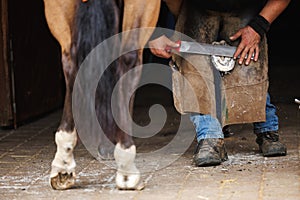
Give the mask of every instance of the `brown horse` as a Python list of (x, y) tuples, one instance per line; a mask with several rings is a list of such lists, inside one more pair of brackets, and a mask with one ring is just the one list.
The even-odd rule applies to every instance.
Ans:
[[(136, 28), (151, 27), (155, 27), (158, 19), (160, 8), (161, 0), (69, 0), (44, 0), (46, 19), (51, 32), (61, 46), (61, 57), (66, 86), (66, 91), (62, 117), (60, 124), (55, 135), (55, 141), (57, 146), (57, 150), (51, 167), (50, 182), (53, 189), (67, 189), (73, 186), (75, 182), (75, 163), (73, 152), (77, 142), (77, 132), (73, 116), (72, 107), (72, 99), (73, 87), (80, 64), (91, 49), (102, 41), (115, 34)], [(136, 167), (134, 162), (136, 151), (132, 138), (118, 127), (113, 118), (111, 108), (109, 105), (111, 92), (115, 83), (124, 73), (138, 65), (142, 64), (142, 58), (143, 48), (153, 32), (149, 30), (145, 32), (137, 32), (134, 34), (126, 34), (122, 36), (121, 43), (121, 48), (129, 51), (112, 64), (118, 68), (108, 72), (110, 79), (101, 79), (97, 90), (98, 96), (96, 108), (99, 121), (110, 141), (115, 144), (114, 157), (118, 166), (116, 180), (117, 187), (121, 189), (136, 189), (140, 178), (139, 170)], [(170, 9), (175, 15), (178, 14), (180, 1), (165, 0)], [(138, 69), (134, 73), (135, 75), (127, 87), (134, 88), (139, 82), (142, 70)], [(125, 120), (123, 124), (130, 126), (123, 117), (125, 111), (120, 107), (119, 111), (120, 116), (120, 120)], [(105, 154), (106, 150), (105, 147), (100, 147), (99, 152)], [(127, 98), (126, 93), (121, 93), (119, 97), (125, 99)], [(132, 113), (133, 98), (132, 96), (129, 111)], [(94, 41), (87, 41), (90, 39)]]
[[(75, 182), (75, 162), (73, 154), (73, 150), (76, 145), (77, 139), (77, 131), (74, 120), (72, 106), (72, 96), (74, 83), (81, 63), (90, 51), (98, 44), (104, 40), (116, 34), (138, 28), (155, 27), (159, 16), (161, 0), (144, 0), (142, 1), (132, 0), (44, 0), (46, 19), (51, 32), (61, 46), (61, 57), (66, 86), (66, 91), (63, 112), (60, 124), (55, 135), (55, 141), (57, 146), (57, 150), (51, 167), (50, 182), (53, 189), (67, 189), (73, 186)], [(119, 128), (113, 117), (110, 104), (113, 88), (122, 75), (142, 63), (142, 58), (143, 50), (154, 29), (147, 29), (147, 31), (141, 31), (130, 34), (123, 34), (120, 47), (123, 51), (128, 52), (119, 57), (115, 62), (111, 64), (113, 66), (100, 81), (97, 88), (96, 100), (95, 107), (98, 119), (107, 137), (115, 146), (114, 153), (114, 157), (118, 166), (116, 178), (117, 187), (121, 189), (134, 189), (137, 187), (140, 177), (139, 171), (136, 167), (134, 161), (136, 153), (136, 149), (131, 136)], [(126, 83), (128, 88), (127, 93), (119, 89), (119, 104), (117, 109), (119, 113), (121, 124), (125, 126), (131, 126), (126, 118), (126, 111), (132, 113), (134, 97), (133, 93), (128, 93), (128, 91), (133, 91), (140, 79), (141, 73), (141, 69), (137, 68), (129, 83)], [(182, 0), (164, 0), (175, 16), (178, 14), (180, 6)], [(104, 143), (103, 148), (100, 143), (99, 153), (105, 156), (108, 154)], [(122, 100), (130, 98), (130, 104), (128, 110), (122, 101)], [(130, 127), (126, 130), (131, 130)]]

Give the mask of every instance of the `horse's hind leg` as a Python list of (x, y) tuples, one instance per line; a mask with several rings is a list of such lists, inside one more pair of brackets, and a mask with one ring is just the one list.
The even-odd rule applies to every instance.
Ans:
[(116, 184), (119, 189), (137, 189), (140, 178), (140, 173), (135, 164), (136, 150), (136, 149), (135, 145), (132, 145), (128, 148), (123, 148), (125, 147), (120, 144), (122, 143), (117, 143), (116, 147), (115, 145), (114, 155), (117, 165), (118, 168), (116, 176)]
[(53, 161), (51, 166), (50, 181), (51, 186), (55, 189), (67, 189), (71, 187), (75, 184), (75, 170), (76, 164), (74, 158), (73, 151), (76, 145), (77, 141), (77, 134), (74, 125), (74, 120), (72, 114), (72, 90), (76, 73), (72, 62), (68, 53), (64, 52), (62, 56), (63, 69), (65, 77), (66, 85), (66, 92), (63, 113), (60, 125), (55, 135), (55, 141), (57, 146), (57, 150)]
[(55, 141), (57, 146), (57, 150), (53, 161), (52, 161), (50, 177), (50, 183), (53, 189), (59, 189), (57, 190), (67, 189), (71, 187), (75, 184), (75, 169), (76, 165), (73, 154), (73, 150), (76, 144), (77, 137), (76, 135), (76, 131), (71, 132), (67, 132), (63, 130), (58, 130), (55, 135)]
[[(114, 157), (117, 165), (117, 169), (116, 178), (115, 177), (116, 184), (119, 189), (137, 189), (141, 186), (138, 185), (140, 180), (140, 173), (135, 164), (136, 150), (136, 146), (135, 146), (132, 138), (131, 135), (127, 134), (122, 130), (118, 128), (117, 129), (114, 143), (116, 143), (114, 150)], [(117, 100), (121, 100), (123, 99), (119, 99)]]
[(73, 154), (73, 150), (77, 141), (77, 134), (74, 126), (74, 122), (72, 112), (72, 90), (77, 70), (73, 60), (71, 58), (71, 25), (75, 10), (75, 1), (71, 0), (59, 1), (61, 0), (44, 0), (45, 8), (45, 13), (48, 25), (53, 36), (57, 39), (61, 46), (62, 56), (62, 62), (66, 85), (66, 93), (62, 118), (58, 129), (55, 135), (55, 141), (57, 146), (57, 150), (53, 161), (52, 161), (50, 177), (50, 183), (53, 189), (66, 189), (72, 187), (75, 183), (75, 166), (76, 166)]
[[(129, 111), (132, 117), (134, 97), (134, 89), (138, 84), (142, 73), (141, 68), (135, 68), (134, 67), (142, 63), (143, 48), (153, 32), (148, 28), (148, 31), (134, 31), (128, 34), (122, 34), (122, 47), (124, 51), (129, 51), (129, 53), (122, 55), (120, 59), (119, 73), (120, 77), (130, 70), (134, 68), (133, 74), (121, 83), (122, 89), (120, 89), (120, 102), (126, 102), (126, 100), (131, 98)], [(133, 142), (131, 137), (127, 136), (125, 132), (119, 131), (117, 138), (120, 138), (115, 147), (114, 156), (118, 167), (117, 171), (116, 180), (117, 187), (121, 189), (138, 189), (142, 185), (138, 185), (140, 178), (140, 173), (135, 164), (136, 151), (136, 147)], [(160, 0), (149, 0), (145, 1), (135, 0), (124, 0), (124, 11), (122, 27), (122, 31), (128, 31), (136, 28), (151, 27), (155, 27), (158, 18), (160, 7)], [(120, 114), (120, 122), (125, 127), (132, 126), (126, 115), (127, 111), (124, 106), (120, 106), (119, 110)]]

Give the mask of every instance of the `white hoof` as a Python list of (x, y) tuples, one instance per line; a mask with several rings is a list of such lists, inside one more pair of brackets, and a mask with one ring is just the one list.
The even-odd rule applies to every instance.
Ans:
[(126, 149), (122, 148), (120, 144), (118, 143), (115, 148), (114, 155), (116, 162), (118, 167), (116, 177), (116, 184), (119, 189), (137, 189), (140, 179), (140, 173), (138, 169), (136, 167), (134, 162), (135, 160), (136, 152), (136, 148), (133, 144), (130, 148)]
[(123, 174), (123, 173), (118, 171), (116, 175), (116, 184), (119, 189), (128, 190), (133, 190), (137, 189), (138, 183), (139, 185), (140, 178), (140, 174), (133, 174), (129, 175), (127, 174)]
[[(56, 173), (52, 173), (50, 176), (50, 184), (53, 189), (59, 190), (63, 190), (68, 189), (75, 185), (75, 178), (76, 180), (75, 172), (60, 172)], [(52, 169), (56, 169), (53, 167), (52, 165)], [(62, 169), (61, 171), (63, 171)]]
[(67, 189), (71, 187), (75, 184), (75, 169), (76, 165), (73, 154), (73, 151), (77, 141), (77, 136), (76, 131), (71, 132), (73, 133), (69, 133), (62, 131), (58, 131), (55, 136), (55, 140), (57, 147), (57, 151), (55, 155), (54, 159), (52, 162), (50, 177), (50, 184), (53, 189), (57, 189), (61, 190), (63, 189)]

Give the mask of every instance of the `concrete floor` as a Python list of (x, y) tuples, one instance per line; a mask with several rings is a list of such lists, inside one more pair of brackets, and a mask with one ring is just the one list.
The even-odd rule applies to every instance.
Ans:
[[(51, 162), (54, 156), (56, 148), (54, 141), (54, 134), (61, 116), (60, 110), (54, 112), (30, 123), (24, 124), (15, 130), (7, 129), (0, 129), (0, 200), (27, 199), (92, 199), (124, 199), (151, 200), (156, 199), (163, 200), (167, 199), (198, 200), (236, 199), (271, 200), (293, 200), (300, 199), (300, 111), (296, 104), (276, 103), (280, 120), (280, 127), (281, 141), (288, 146), (288, 156), (264, 158), (259, 154), (251, 124), (235, 125), (230, 127), (234, 134), (226, 140), (226, 145), (229, 156), (229, 160), (218, 166), (197, 168), (192, 164), (192, 155), (196, 144), (194, 140), (184, 154), (166, 166), (159, 167), (163, 160), (171, 159), (174, 154), (168, 155), (158, 154), (150, 160), (141, 158), (137, 159), (139, 169), (143, 172), (142, 179), (146, 186), (142, 191), (123, 191), (116, 189), (114, 181), (115, 174), (114, 161), (99, 161), (93, 158), (85, 148), (80, 141), (75, 150), (75, 159), (77, 163), (77, 181), (74, 188), (64, 191), (52, 190), (48, 182)], [(179, 122), (185, 126), (180, 130), (183, 134), (193, 135), (193, 128), (191, 124), (186, 118), (182, 118), (175, 112), (173, 107), (167, 108), (168, 117), (166, 124), (162, 130), (154, 136), (147, 139), (136, 139), (137, 152), (151, 152), (161, 148), (172, 140), (176, 134)], [(141, 124), (148, 122), (143, 108), (136, 108), (135, 117), (137, 122)], [(151, 166), (155, 167), (150, 171)]]

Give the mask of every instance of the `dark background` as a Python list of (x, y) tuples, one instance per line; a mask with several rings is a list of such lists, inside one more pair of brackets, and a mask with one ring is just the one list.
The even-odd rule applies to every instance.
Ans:
[[(300, 27), (300, 23), (296, 21), (299, 19), (300, 1), (293, 0), (286, 9), (273, 23), (268, 33), (267, 33), (269, 49), (269, 91), (272, 103), (281, 102), (294, 104), (294, 98), (300, 98), (300, 66), (298, 57), (300, 57), (298, 47), (299, 43), (300, 43), (298, 31)], [(172, 102), (172, 93), (165, 88), (155, 85), (149, 85), (138, 90), (137, 100), (136, 104), (141, 105), (145, 104), (160, 103), (167, 105), (172, 105), (168, 102)], [(165, 4), (163, 4), (158, 24), (158, 26), (171, 28), (166, 22), (170, 17)], [(167, 61), (154, 56), (146, 49), (144, 54), (145, 58), (144, 63), (149, 60), (166, 64)]]
[[(0, 87), (1, 91), (0, 100), (0, 126), (15, 125), (24, 123), (58, 109), (62, 108), (63, 104), (65, 85), (60, 60), (60, 47), (49, 31), (45, 19), (42, 0), (21, 1), (15, 0), (1, 0), (2, 3), (0, 8), (2, 17), (2, 22), (7, 20), (7, 25), (1, 24), (0, 36), (5, 36), (5, 32), (8, 28), (7, 39), (7, 49), (3, 46), (1, 54), (7, 53), (9, 59), (7, 65), (2, 65), (3, 60), (0, 56)], [(300, 98), (300, 92), (299, 88), (300, 84), (299, 45), (299, 12), (300, 4), (298, 0), (293, 0), (287, 8), (272, 25), (268, 33), (269, 53), (269, 75), (270, 85), (269, 92), (274, 103), (279, 102), (294, 104), (294, 98)], [(147, 85), (138, 89), (137, 92), (135, 106), (148, 106), (152, 104), (157, 103), (172, 107), (172, 93), (167, 89), (161, 86), (155, 85)], [(166, 21), (170, 21), (170, 15), (164, 3), (161, 8), (161, 12), (158, 26), (172, 28), (173, 24), (166, 24)], [(144, 53), (144, 63), (155, 62), (167, 64), (167, 60), (161, 59), (154, 56), (146, 49)], [(170, 74), (165, 78), (170, 80)]]

